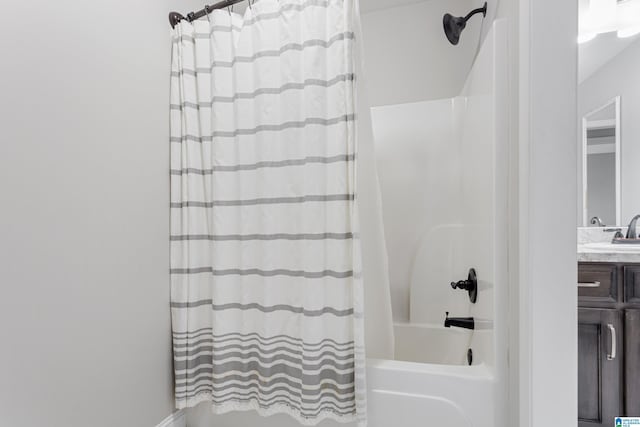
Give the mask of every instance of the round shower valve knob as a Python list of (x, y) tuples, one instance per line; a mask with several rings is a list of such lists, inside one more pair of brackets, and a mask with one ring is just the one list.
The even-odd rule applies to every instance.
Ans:
[(475, 304), (477, 300), (477, 277), (475, 269), (471, 268), (468, 274), (468, 278), (465, 280), (461, 280), (457, 282), (451, 282), (450, 286), (454, 289), (460, 289), (468, 291), (470, 301)]

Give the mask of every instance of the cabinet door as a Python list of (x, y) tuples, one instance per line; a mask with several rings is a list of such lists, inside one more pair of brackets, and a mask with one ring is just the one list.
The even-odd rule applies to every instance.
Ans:
[(614, 309), (581, 309), (578, 312), (578, 411), (579, 427), (612, 426), (614, 421), (614, 417), (623, 415), (622, 400), (622, 338), (622, 312)]
[(636, 304), (640, 303), (640, 266), (624, 266), (624, 282), (625, 302), (633, 304)]
[(625, 310), (625, 404), (625, 412), (627, 416), (640, 416), (640, 310)]

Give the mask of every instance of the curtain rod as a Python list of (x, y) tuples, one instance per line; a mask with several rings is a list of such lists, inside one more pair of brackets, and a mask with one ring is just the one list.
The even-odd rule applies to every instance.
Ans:
[(177, 12), (171, 12), (169, 15), (169, 20), (173, 29), (181, 20), (186, 20), (190, 22), (206, 16), (214, 10), (221, 9), (232, 6), (245, 0), (224, 0), (212, 5), (206, 6), (202, 9), (195, 12), (190, 12), (186, 17), (181, 14)]

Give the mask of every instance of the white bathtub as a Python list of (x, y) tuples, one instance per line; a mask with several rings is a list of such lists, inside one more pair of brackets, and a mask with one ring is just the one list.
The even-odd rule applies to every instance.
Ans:
[(369, 427), (432, 427), (453, 426), (476, 427), (495, 427), (494, 414), (494, 381), (486, 367), (482, 365), (473, 366), (421, 364), (412, 362), (381, 360), (371, 360), (368, 369), (368, 384), (370, 392), (368, 397)]
[(395, 360), (401, 361), (445, 365), (467, 365), (467, 352), (471, 345), (471, 331), (455, 328), (445, 328), (441, 325), (400, 323), (394, 323), (395, 339)]
[(399, 323), (394, 328), (396, 335), (396, 360), (368, 360), (367, 373), (368, 386), (369, 427), (439, 427), (443, 426), (494, 427), (494, 380), (492, 370), (482, 363), (468, 366), (466, 357), (471, 335), (470, 331), (431, 325), (414, 325)]

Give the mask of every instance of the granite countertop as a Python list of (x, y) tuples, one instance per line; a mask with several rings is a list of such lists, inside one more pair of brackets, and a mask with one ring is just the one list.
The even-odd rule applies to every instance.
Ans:
[[(607, 227), (603, 228), (599, 227), (578, 227), (578, 239), (577, 256), (578, 262), (628, 263), (640, 263), (640, 245), (610, 245), (616, 230), (608, 231), (612, 228)], [(622, 233), (626, 234), (626, 227), (620, 227)]]
[(578, 246), (577, 258), (578, 262), (591, 262), (614, 263), (640, 263), (640, 249), (636, 252), (626, 252), (610, 251), (606, 252), (602, 251), (595, 251)]

